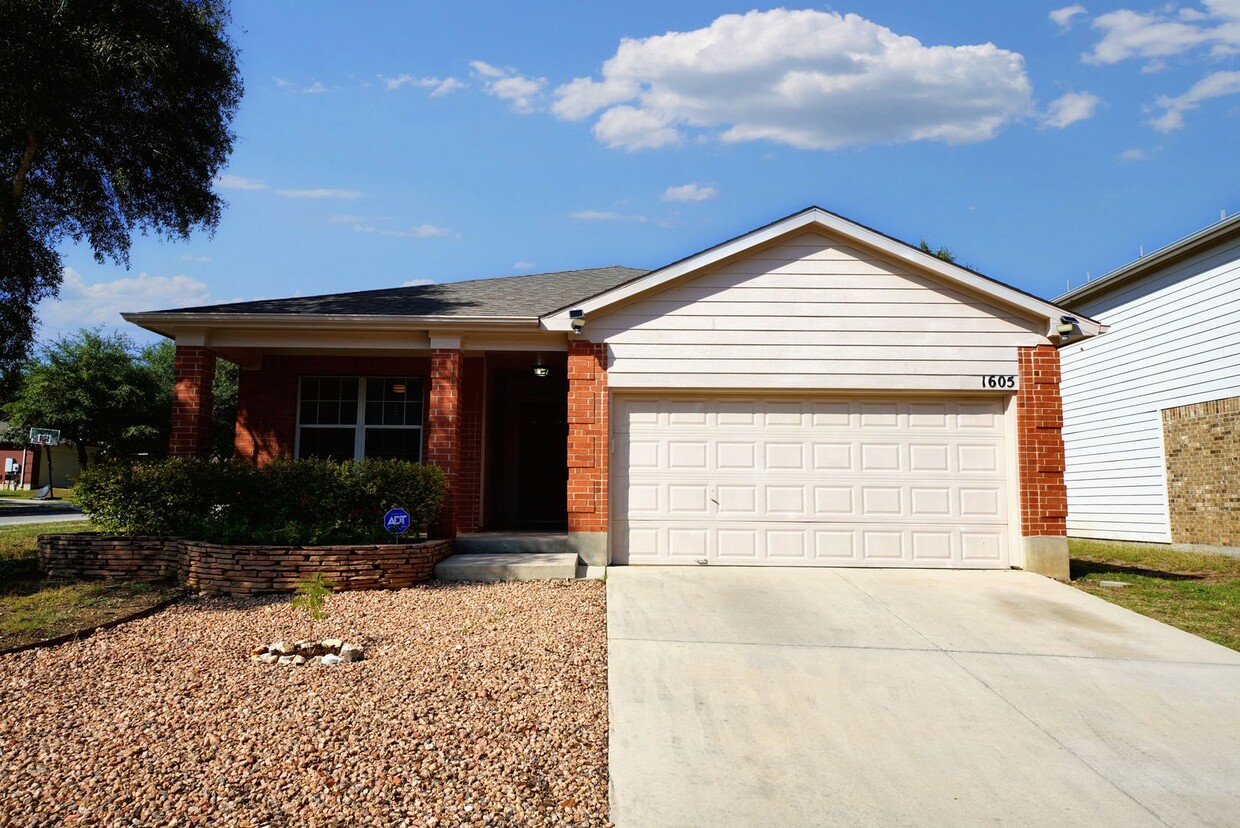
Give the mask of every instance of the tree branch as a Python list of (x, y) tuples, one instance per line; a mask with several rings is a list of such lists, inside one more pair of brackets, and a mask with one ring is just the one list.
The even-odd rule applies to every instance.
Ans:
[(30, 170), (39, 147), (39, 142), (35, 133), (32, 131), (28, 133), (26, 148), (12, 180), (11, 194), (7, 201), (6, 209), (0, 211), (0, 231), (3, 231), (6, 215), (9, 210), (16, 211), (20, 200), (25, 181)]

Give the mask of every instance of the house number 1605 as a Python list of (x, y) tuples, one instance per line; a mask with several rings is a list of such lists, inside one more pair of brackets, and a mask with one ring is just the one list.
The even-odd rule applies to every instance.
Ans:
[(992, 389), (1012, 389), (1016, 388), (1016, 375), (983, 375), (981, 378), (983, 388)]

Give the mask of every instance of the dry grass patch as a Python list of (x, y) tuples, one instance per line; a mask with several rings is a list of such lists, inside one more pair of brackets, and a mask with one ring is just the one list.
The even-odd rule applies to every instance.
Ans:
[[(1112, 602), (1236, 650), (1240, 650), (1240, 558), (1180, 551), (1171, 548), (1075, 539), (1070, 541), (1073, 585)], [(1124, 582), (1125, 587), (1104, 587), (1102, 581)]]

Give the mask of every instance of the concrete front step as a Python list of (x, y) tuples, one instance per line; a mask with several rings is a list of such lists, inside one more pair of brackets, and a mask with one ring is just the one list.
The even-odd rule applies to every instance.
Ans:
[(462, 553), (570, 553), (567, 534), (562, 532), (482, 532), (457, 535), (454, 542), (455, 552)]
[(491, 552), (457, 553), (435, 565), (435, 578), (446, 581), (491, 581), (576, 579), (578, 572), (578, 556), (574, 553), (523, 552)]

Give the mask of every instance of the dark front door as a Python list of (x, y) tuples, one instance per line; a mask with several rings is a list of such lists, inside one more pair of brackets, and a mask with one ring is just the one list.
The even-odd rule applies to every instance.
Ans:
[(566, 404), (564, 398), (520, 398), (516, 402), (516, 521), (520, 526), (532, 528), (560, 528), (566, 521), (567, 449)]

